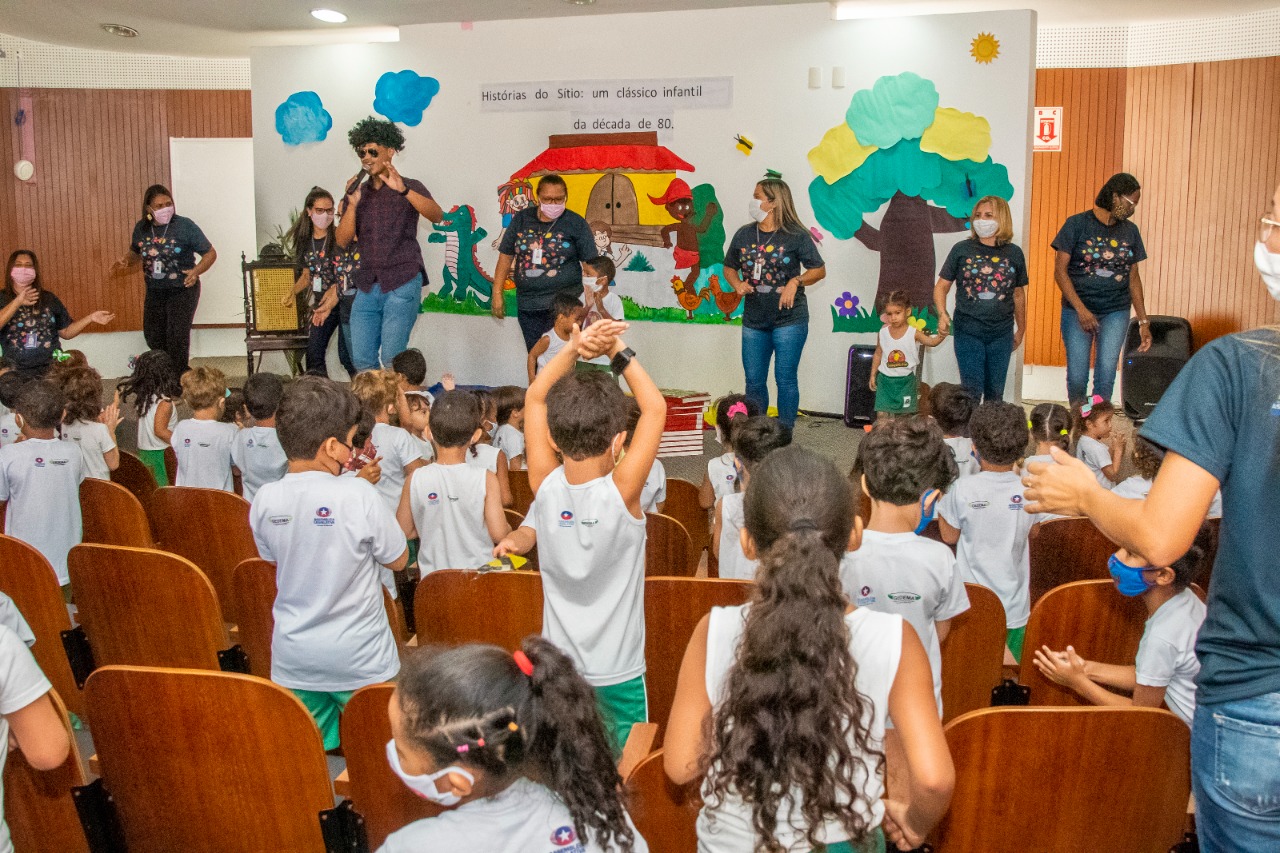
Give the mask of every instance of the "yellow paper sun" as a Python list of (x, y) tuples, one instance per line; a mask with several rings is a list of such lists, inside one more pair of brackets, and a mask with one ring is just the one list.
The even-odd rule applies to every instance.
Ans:
[(999, 42), (991, 33), (980, 33), (971, 43), (971, 54), (977, 63), (984, 64), (989, 64), (999, 56)]

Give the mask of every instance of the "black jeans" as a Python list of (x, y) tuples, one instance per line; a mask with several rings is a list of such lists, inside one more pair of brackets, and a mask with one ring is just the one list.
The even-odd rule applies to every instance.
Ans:
[(198, 283), (192, 287), (176, 288), (148, 288), (145, 295), (143, 314), (143, 329), (145, 341), (150, 349), (162, 350), (168, 353), (179, 373), (185, 372), (189, 366), (191, 328), (199, 299), (201, 287)]
[(518, 309), (517, 317), (523, 336), (527, 351), (531, 351), (537, 341), (553, 327), (555, 318), (553, 309), (549, 309), (527, 311)]
[[(350, 297), (340, 302), (321, 325), (310, 324), (308, 328), (308, 345), (306, 355), (306, 374), (327, 377), (326, 357), (328, 346), (335, 331), (339, 334), (339, 357), (342, 365), (352, 377), (356, 372), (350, 351), (347, 331), (349, 326), (350, 303), (355, 297)], [(345, 312), (342, 304), (347, 302)]]

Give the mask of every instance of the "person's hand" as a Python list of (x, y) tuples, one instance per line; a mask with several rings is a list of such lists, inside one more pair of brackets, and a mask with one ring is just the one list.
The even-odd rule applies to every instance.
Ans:
[(1042, 648), (1034, 652), (1033, 663), (1044, 677), (1062, 686), (1072, 688), (1089, 680), (1086, 671), (1086, 662), (1077, 654), (1072, 646), (1067, 646), (1066, 651), (1056, 652), (1043, 645)]
[(1123, 450), (1128, 440), (1129, 434), (1118, 430), (1113, 430), (1108, 440), (1108, 444), (1113, 453)]
[(287, 291), (282, 297), (279, 304), (283, 307), (290, 307), (296, 305), (296, 295), (291, 291)]
[(375, 485), (380, 481), (381, 475), (381, 469), (380, 464), (383, 457), (379, 455), (357, 472), (357, 477), (365, 480)]
[(897, 850), (904, 851), (914, 850), (922, 845), (925, 839), (925, 834), (912, 827), (908, 820), (909, 805), (902, 800), (885, 799), (885, 811), (882, 826), (886, 838)]
[(124, 273), (133, 265), (129, 255), (124, 255), (113, 262), (110, 271), (112, 275), (118, 275)]
[(737, 283), (730, 282), (735, 292), (744, 297), (747, 295), (755, 293), (755, 287), (746, 282), (745, 280), (739, 279)]
[(790, 309), (794, 306), (797, 293), (801, 285), (798, 277), (790, 279), (780, 292), (780, 299), (779, 304), (780, 308), (785, 310)]
[(672, 248), (672, 243), (669, 237), (664, 234), (663, 239), (663, 248), (669, 249)]
[(344, 196), (350, 196), (357, 190), (366, 174), (366, 170), (362, 167), (347, 183), (344, 190)]
[(1093, 473), (1084, 463), (1057, 447), (1052, 447), (1051, 452), (1053, 463), (1031, 462), (1022, 480), (1025, 487), (1025, 511), (1032, 514), (1045, 513), (1069, 516), (1082, 516), (1085, 497), (1094, 489), (1102, 489)]
[(868, 385), (869, 389), (873, 392), (877, 390), (877, 375), (878, 371), (872, 370), (870, 378)]
[(105, 325), (114, 321), (115, 317), (115, 313), (104, 310), (100, 310), (94, 312), (89, 315), (89, 320), (98, 325)]
[(117, 428), (122, 423), (123, 419), (120, 415), (120, 392), (117, 390), (114, 395), (112, 403), (103, 409), (99, 417), (99, 421), (108, 427), (109, 431), (114, 435)]
[(330, 313), (330, 309), (320, 306), (312, 313), (311, 324), (313, 326), (319, 327), (324, 325)]
[(1153, 341), (1149, 322), (1139, 324), (1140, 344), (1137, 351), (1141, 353), (1146, 352), (1151, 348)]
[(495, 281), (493, 285), (490, 308), (492, 316), (497, 319), (504, 319), (506, 315), (503, 285)]
[(406, 186), (403, 178), (393, 164), (387, 162), (382, 172), (382, 178), (384, 182), (389, 188), (398, 193), (405, 193)]
[(613, 351), (619, 340), (619, 336), (629, 328), (629, 324), (622, 321), (602, 319), (592, 324), (584, 331), (578, 332), (577, 343), (577, 350), (580, 356), (587, 359), (592, 359), (608, 354)]
[(440, 383), (445, 391), (452, 391), (456, 389), (456, 381), (455, 376), (451, 373), (444, 373), (440, 379)]
[(1018, 325), (1015, 329), (1013, 344), (1013, 350), (1015, 351), (1020, 348), (1023, 342), (1025, 334), (1025, 329)]
[(199, 282), (199, 276), (194, 267), (192, 269), (186, 272), (184, 276), (183, 285), (186, 288), (192, 287)]
[(513, 554), (521, 555), (521, 553), (518, 549), (518, 545), (511, 536), (507, 536), (497, 543), (494, 548), (492, 553), (495, 558), (501, 558)]
[(18, 301), (20, 305), (29, 306), (33, 306), (38, 303), (39, 295), (39, 291), (34, 287), (27, 287), (18, 293)]
[[(937, 334), (945, 336), (950, 333), (951, 323), (951, 316), (945, 311), (938, 317)], [(1014, 349), (1017, 349), (1017, 338), (1015, 332), (1015, 340)]]
[(1079, 325), (1084, 332), (1089, 333), (1095, 332), (1098, 328), (1098, 322), (1096, 316), (1086, 308), (1082, 308), (1077, 312)]

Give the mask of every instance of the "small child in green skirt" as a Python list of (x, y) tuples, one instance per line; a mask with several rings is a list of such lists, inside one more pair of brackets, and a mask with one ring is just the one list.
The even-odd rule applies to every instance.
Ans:
[(176, 402), (183, 394), (178, 372), (170, 356), (162, 350), (149, 350), (136, 358), (132, 375), (118, 386), (122, 404), (132, 400), (138, 418), (137, 433), (138, 456), (154, 475), (157, 485), (162, 487), (170, 485), (164, 461), (164, 452), (169, 446), (173, 430), (178, 422)]
[(920, 345), (933, 347), (945, 340), (946, 334), (931, 335), (910, 325), (911, 303), (905, 291), (895, 290), (886, 298), (882, 314), (885, 324), (880, 330), (873, 360), (869, 388), (876, 393), (875, 409), (880, 419), (896, 415), (907, 415), (917, 413), (919, 406), (917, 371), (921, 358)]

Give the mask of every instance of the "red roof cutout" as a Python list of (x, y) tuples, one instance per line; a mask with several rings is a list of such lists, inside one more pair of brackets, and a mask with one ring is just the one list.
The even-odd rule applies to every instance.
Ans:
[(548, 148), (511, 176), (513, 180), (526, 178), (536, 174), (586, 172), (601, 172), (615, 170), (630, 172), (673, 172), (677, 170), (695, 172), (695, 167), (676, 155), (664, 146), (656, 145), (622, 144), (618, 145), (595, 145)]

